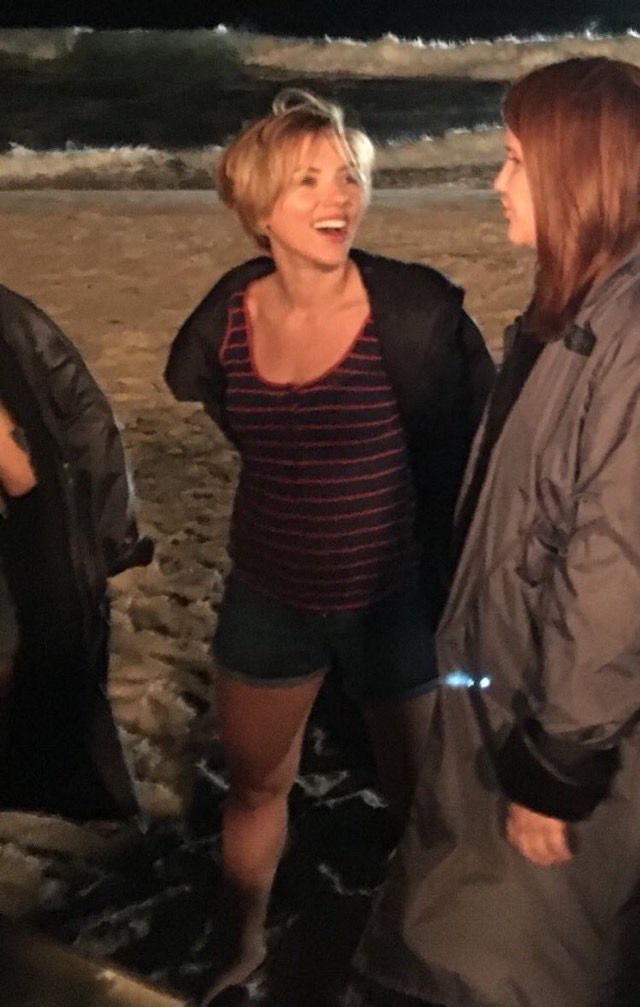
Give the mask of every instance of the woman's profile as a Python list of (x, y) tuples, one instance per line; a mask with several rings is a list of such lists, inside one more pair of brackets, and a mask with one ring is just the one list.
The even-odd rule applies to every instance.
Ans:
[(505, 98), (506, 158), (495, 184), (506, 218), (510, 242), (535, 248), (537, 269), (532, 300), (509, 334), (508, 351), (473, 449), (458, 508), (454, 536), (459, 557), (451, 593), (437, 634), (441, 684), (412, 819), (355, 960), (359, 971), (373, 981), (362, 1003), (437, 1004), (446, 1007), (593, 1007), (635, 1005), (640, 987), (638, 936), (640, 877), (640, 132), (640, 68), (607, 58), (574, 59), (535, 70), (515, 83)]

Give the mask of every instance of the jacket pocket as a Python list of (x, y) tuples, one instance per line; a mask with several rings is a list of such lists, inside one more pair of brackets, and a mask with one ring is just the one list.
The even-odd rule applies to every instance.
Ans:
[(564, 553), (565, 547), (565, 537), (560, 531), (541, 525), (535, 525), (521, 531), (521, 557), (516, 567), (516, 572), (523, 582), (531, 587), (536, 587), (548, 581)]

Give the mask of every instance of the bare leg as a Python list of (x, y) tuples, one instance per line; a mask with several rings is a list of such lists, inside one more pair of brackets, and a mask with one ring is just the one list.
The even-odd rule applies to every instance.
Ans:
[(323, 675), (319, 674), (303, 684), (279, 688), (257, 687), (225, 676), (218, 683), (217, 698), (222, 740), (230, 774), (230, 790), (224, 813), (222, 848), (223, 870), (236, 895), (239, 914), (239, 944), (237, 958), (231, 967), (215, 979), (204, 1000), (205, 1005), (230, 985), (241, 983), (265, 957), (265, 922), (270, 892), (287, 833), (287, 800), (299, 766), (303, 736), (308, 716), (321, 684)]
[(364, 710), (363, 714), (371, 740), (382, 790), (392, 813), (403, 830), (406, 823), (422, 764), (427, 736), (435, 703), (435, 689), (414, 698), (401, 702), (379, 704)]

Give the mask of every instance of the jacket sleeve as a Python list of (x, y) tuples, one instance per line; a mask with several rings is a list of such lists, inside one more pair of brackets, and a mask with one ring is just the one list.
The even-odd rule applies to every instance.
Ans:
[(222, 393), (222, 375), (216, 380), (216, 354), (222, 341), (224, 321), (223, 313), (214, 306), (212, 296), (216, 288), (196, 308), (181, 327), (172, 343), (164, 374), (165, 380), (174, 397), (179, 401), (202, 402), (210, 412), (216, 412), (219, 399)]
[(273, 260), (266, 257), (259, 257), (237, 267), (224, 275), (195, 309), (179, 330), (171, 346), (164, 376), (166, 383), (177, 400), (201, 402), (207, 411), (217, 423), (222, 425), (222, 412), (221, 405), (224, 388), (224, 377), (217, 357), (225, 334), (228, 299), (235, 291), (243, 289), (252, 281), (274, 270)]
[(592, 395), (581, 433), (572, 531), (558, 559), (548, 590), (539, 646), (543, 692), (535, 719), (518, 726), (507, 740), (498, 761), (498, 775), (510, 798), (549, 815), (568, 820), (586, 818), (607, 794), (618, 764), (617, 747), (620, 737), (640, 711), (640, 449), (640, 330), (627, 331), (615, 346)]
[(46, 393), (40, 397), (48, 427), (56, 438), (68, 479), (72, 482), (72, 494), (83, 531), (94, 552), (94, 561), (99, 566), (98, 578), (115, 574), (130, 566), (149, 563), (153, 549), (151, 541), (139, 537), (134, 511), (133, 490), (120, 433), (110, 406), (75, 347), (48, 317), (38, 309), (29, 306), (30, 310), (23, 320), (31, 329), (30, 345), (37, 349), (33, 362), (33, 378)]
[(422, 583), (432, 623), (436, 625), (443, 609), (453, 570), (452, 533), (455, 508), (471, 446), (495, 377), (495, 368), (480, 331), (464, 310), (459, 310), (454, 318), (447, 318), (448, 326), (441, 329), (442, 340), (438, 355), (429, 363), (433, 370), (433, 393), (422, 412), (421, 428), (414, 431), (412, 438), (412, 454), (415, 460), (417, 495), (417, 525), (422, 546)]

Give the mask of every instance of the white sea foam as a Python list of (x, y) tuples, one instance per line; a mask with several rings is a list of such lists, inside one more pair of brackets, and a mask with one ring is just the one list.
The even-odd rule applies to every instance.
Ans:
[[(0, 188), (40, 188), (62, 186), (72, 188), (212, 188), (214, 170), (222, 148), (216, 147), (169, 152), (145, 146), (133, 147), (66, 149), (40, 152), (15, 144), (6, 155), (0, 155)], [(501, 158), (502, 130), (496, 125), (479, 127), (474, 130), (453, 130), (441, 137), (433, 138), (426, 136), (376, 146), (376, 167), (387, 172), (487, 165), (496, 165)]]
[(79, 27), (48, 29), (0, 29), (0, 53), (33, 61), (63, 61), (71, 55), (90, 58), (110, 53), (115, 59), (130, 55), (143, 61), (189, 54), (191, 58), (209, 64), (212, 72), (216, 72), (221, 54), (240, 67), (307, 75), (332, 75), (362, 77), (452, 77), (479, 80), (508, 80), (539, 65), (577, 55), (600, 55), (640, 62), (640, 38), (634, 29), (618, 35), (601, 34), (592, 30), (555, 36), (536, 35), (528, 37), (507, 36), (495, 39), (473, 39), (457, 42), (435, 39), (405, 39), (391, 33), (367, 42), (346, 38), (296, 39), (248, 33), (220, 25), (216, 27), (177, 31), (147, 30), (95, 30)]
[[(576, 55), (604, 55), (640, 63), (640, 36), (633, 30), (615, 36), (586, 31), (579, 35), (512, 37), (454, 43), (440, 40), (402, 39), (390, 34), (369, 42), (346, 39), (289, 39), (248, 33), (222, 26), (185, 31), (61, 29), (0, 29), (0, 86), (5, 92), (7, 111), (0, 129), (0, 143), (9, 151), (0, 157), (0, 188), (57, 188), (211, 189), (212, 172), (221, 144), (247, 120), (267, 109), (270, 93), (292, 77), (320, 91), (338, 92), (341, 99), (377, 140), (377, 163), (387, 185), (393, 172), (423, 172), (423, 181), (434, 181), (424, 169), (454, 169), (498, 164), (501, 154), (501, 134), (497, 124), (503, 82), (545, 63)], [(22, 60), (25, 81), (42, 100), (25, 104), (13, 65)]]
[(536, 67), (573, 56), (600, 55), (640, 63), (640, 39), (635, 31), (630, 30), (623, 35), (609, 36), (588, 32), (551, 37), (538, 36), (530, 38), (505, 37), (493, 40), (473, 39), (460, 43), (449, 43), (439, 40), (403, 39), (391, 34), (367, 43), (356, 43), (346, 39), (292, 40), (256, 37), (245, 44), (244, 58), (247, 65), (301, 74), (371, 77), (389, 76), (398, 77), (465, 78), (475, 80), (510, 80)]

